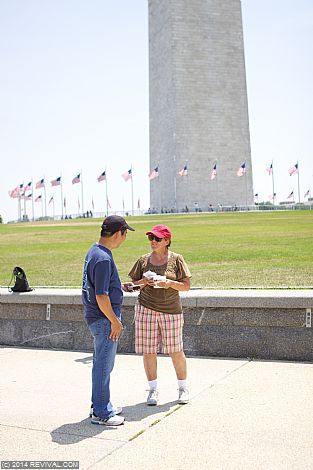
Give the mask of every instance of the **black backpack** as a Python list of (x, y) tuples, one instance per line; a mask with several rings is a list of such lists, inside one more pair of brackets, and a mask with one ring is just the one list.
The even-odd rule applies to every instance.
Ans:
[(11, 284), (13, 278), (15, 277), (15, 283), (13, 287), (11, 289), (9, 285), (9, 291), (18, 292), (28, 292), (34, 290), (29, 286), (26, 275), (24, 271), (21, 267), (14, 267), (11, 280), (10, 283)]

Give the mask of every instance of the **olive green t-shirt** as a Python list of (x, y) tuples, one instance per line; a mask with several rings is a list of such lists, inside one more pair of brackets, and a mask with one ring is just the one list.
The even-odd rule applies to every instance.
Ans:
[[(181, 281), (186, 278), (190, 278), (191, 274), (187, 265), (183, 257), (179, 254), (169, 251), (168, 259), (167, 263), (159, 266), (153, 265), (150, 261), (150, 257), (151, 253), (145, 254), (138, 259), (129, 273), (132, 280), (137, 281), (143, 278), (143, 274), (147, 271), (152, 271), (159, 275), (166, 276), (167, 279), (178, 281)], [(162, 288), (156, 288), (148, 285), (141, 289), (138, 298), (139, 303), (145, 307), (160, 312), (174, 314), (178, 314), (182, 313), (182, 309), (178, 290), (171, 288), (166, 289)]]

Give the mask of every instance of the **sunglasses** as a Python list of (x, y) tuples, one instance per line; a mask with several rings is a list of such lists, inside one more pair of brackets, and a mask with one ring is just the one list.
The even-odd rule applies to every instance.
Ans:
[(162, 238), (160, 238), (152, 234), (149, 234), (148, 237), (149, 241), (151, 241), (155, 240), (156, 242), (160, 242), (164, 239)]

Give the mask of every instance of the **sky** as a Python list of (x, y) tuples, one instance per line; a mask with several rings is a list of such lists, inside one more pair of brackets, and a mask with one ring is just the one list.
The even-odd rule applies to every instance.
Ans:
[[(72, 180), (78, 173), (82, 174), (84, 211), (91, 210), (93, 200), (95, 213), (106, 211), (105, 182), (98, 183), (97, 177), (106, 169), (108, 196), (111, 210), (118, 211), (131, 210), (131, 183), (123, 181), (121, 175), (132, 166), (134, 205), (136, 210), (139, 198), (141, 210), (149, 208), (149, 102), (148, 49), (148, 0), (4, 0), (0, 0), (0, 162), (0, 212), (5, 222), (18, 218), (17, 200), (9, 197), (8, 192), (20, 184), (45, 178), (47, 201), (54, 195), (56, 214), (60, 214), (62, 208), (60, 187), (51, 188), (50, 181), (61, 176), (67, 213), (77, 213), (82, 205), (81, 184), (72, 185)], [(298, 176), (289, 176), (288, 169), (299, 161), (300, 190), (301, 201), (309, 187), (313, 193), (313, 95), (312, 91), (313, 0), (242, 0), (243, 24), (254, 192), (259, 194), (259, 201), (267, 200), (272, 191), (272, 180), (265, 170), (273, 161), (275, 180), (275, 191), (279, 200), (285, 200), (292, 190), (298, 199)], [(35, 217), (42, 216), (42, 203), (35, 203)], [(52, 215), (52, 203), (47, 207), (48, 215)], [(27, 202), (28, 212), (31, 217), (31, 203)], [(35, 190), (35, 197), (41, 194), (42, 190)]]

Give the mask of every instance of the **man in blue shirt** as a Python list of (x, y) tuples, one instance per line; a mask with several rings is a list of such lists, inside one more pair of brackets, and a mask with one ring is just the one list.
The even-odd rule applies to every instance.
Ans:
[(110, 374), (113, 368), (117, 347), (117, 342), (123, 330), (121, 311), (121, 307), (123, 299), (123, 294), (120, 280), (112, 254), (112, 249), (118, 248), (126, 239), (127, 230), (135, 231), (126, 222), (122, 216), (109, 216), (103, 221), (99, 242), (94, 244), (86, 254), (83, 277), (82, 294), (84, 309), (84, 315), (85, 321), (94, 339), (94, 346), (92, 376), (92, 402), (91, 423), (109, 426), (116, 426), (124, 423), (124, 417), (120, 416), (122, 408), (113, 408), (110, 398)]

